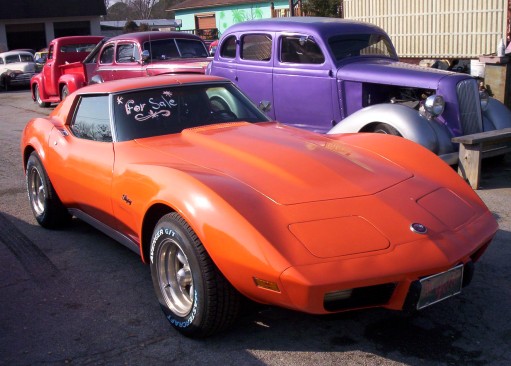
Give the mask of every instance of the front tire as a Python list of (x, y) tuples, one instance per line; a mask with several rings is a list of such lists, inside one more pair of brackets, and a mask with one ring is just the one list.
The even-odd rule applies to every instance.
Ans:
[(181, 216), (174, 212), (163, 216), (156, 225), (153, 233), (150, 250), (150, 265), (153, 284), (162, 309), (172, 326), (185, 336), (197, 338), (206, 337), (225, 329), (234, 323), (239, 313), (241, 296), (223, 276), (212, 261), (204, 247), (191, 228)]
[(69, 94), (69, 89), (67, 85), (65, 85), (62, 87), (61, 96), (61, 101), (65, 100), (70, 93)]
[(64, 226), (70, 220), (70, 215), (61, 202), (54, 189), (40, 160), (36, 153), (32, 152), (27, 162), (26, 177), (26, 184), (30, 203), (34, 216), (39, 224), (46, 228), (56, 228)]
[(42, 108), (46, 108), (50, 106), (50, 103), (46, 102), (45, 102), (41, 99), (39, 87), (36, 83), (34, 92), (36, 101), (38, 105)]

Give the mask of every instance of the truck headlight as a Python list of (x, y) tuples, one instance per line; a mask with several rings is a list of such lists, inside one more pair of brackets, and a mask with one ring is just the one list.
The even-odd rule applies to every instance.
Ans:
[(486, 90), (482, 90), (480, 91), (479, 91), (481, 107), (482, 110), (485, 111), (487, 110), (489, 101), (489, 95)]
[(425, 110), (429, 113), (434, 117), (436, 117), (443, 113), (445, 105), (445, 103), (443, 97), (439, 95), (431, 95), (425, 100), (424, 105)]

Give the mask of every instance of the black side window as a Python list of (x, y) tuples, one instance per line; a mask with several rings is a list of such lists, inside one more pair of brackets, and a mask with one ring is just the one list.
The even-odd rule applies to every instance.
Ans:
[(271, 36), (264, 34), (252, 34), (250, 35), (246, 35), (242, 37), (242, 43), (241, 58), (245, 60), (264, 61), (269, 61), (271, 58), (271, 52), (272, 40)]
[(112, 142), (112, 137), (110, 124), (109, 105), (109, 101), (108, 96), (104, 95), (100, 96), (82, 96), (77, 107), (73, 120), (71, 123), (70, 128), (74, 135), (79, 138), (84, 139), (102, 142)]
[(236, 37), (234, 36), (229, 36), (222, 44), (222, 46), (220, 52), (220, 56), (226, 58), (235, 58), (236, 56)]
[(112, 45), (107, 47), (103, 50), (103, 51), (100, 57), (100, 63), (104, 64), (113, 62), (114, 52), (114, 46)]
[(0, 58), (0, 64), (4, 64), (3, 58)]
[(311, 38), (303, 36), (283, 36), (281, 39), (281, 54), (280, 58), (281, 62), (286, 63), (316, 64), (320, 64), (324, 62), (325, 58), (320, 48)]
[(139, 53), (137, 52), (137, 48), (135, 44), (133, 43), (128, 43), (126, 44), (120, 44), (117, 46), (116, 61), (118, 63), (129, 63), (137, 61), (139, 58)]

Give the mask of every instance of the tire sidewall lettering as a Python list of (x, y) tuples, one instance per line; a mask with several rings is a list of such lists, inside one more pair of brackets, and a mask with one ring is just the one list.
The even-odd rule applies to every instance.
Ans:
[(197, 292), (195, 289), (194, 294), (194, 301), (192, 309), (188, 317), (181, 321), (175, 318), (170, 314), (167, 314), (167, 318), (170, 323), (177, 327), (182, 328), (186, 328), (190, 326), (193, 322), (194, 321), (197, 314), (198, 300)]
[(150, 250), (150, 263), (154, 263), (154, 252), (156, 248), (156, 245), (158, 241), (162, 235), (167, 235), (173, 238), (178, 237), (179, 239), (179, 237), (176, 232), (172, 229), (164, 227), (160, 227), (153, 236), (151, 243)]

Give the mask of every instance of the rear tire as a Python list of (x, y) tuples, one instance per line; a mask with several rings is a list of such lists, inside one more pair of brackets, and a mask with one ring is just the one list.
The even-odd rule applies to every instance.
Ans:
[(203, 338), (228, 328), (237, 320), (240, 309), (240, 302), (241, 296), (220, 272), (211, 259), (204, 247), (191, 228), (181, 216), (174, 212), (163, 216), (156, 225), (153, 233), (150, 250), (150, 265), (153, 284), (162, 309), (167, 318), (173, 327), (185, 336), (197, 338)]
[(26, 173), (26, 184), (31, 208), (38, 223), (45, 228), (58, 228), (64, 226), (68, 223), (71, 217), (67, 210), (61, 202), (55, 191), (37, 154), (33, 152), (28, 159)]
[(46, 108), (50, 106), (50, 103), (42, 101), (40, 94), (39, 86), (37, 84), (35, 87), (34, 93), (37, 104), (42, 108)]
[(379, 123), (374, 127), (373, 132), (375, 133), (379, 133), (397, 136), (402, 137), (402, 136), (397, 129), (390, 125), (385, 123)]

